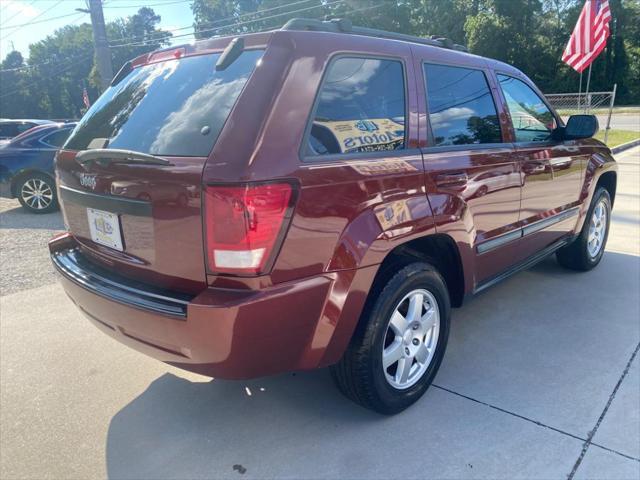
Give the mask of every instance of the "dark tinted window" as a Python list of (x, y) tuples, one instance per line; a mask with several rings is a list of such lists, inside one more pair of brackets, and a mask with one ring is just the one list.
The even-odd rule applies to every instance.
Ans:
[(362, 58), (339, 58), (331, 64), (322, 85), (315, 116), (310, 133), (308, 151), (310, 155), (380, 151), (404, 148), (405, 126), (405, 92), (403, 68), (401, 62), (397, 61)]
[(502, 141), (499, 121), (495, 105), (484, 73), (478, 70), (456, 67), (428, 64), (424, 65), (428, 98), (429, 117), (432, 131), (436, 145), (454, 145), (492, 143), (498, 143)]
[(65, 129), (61, 129), (54, 132), (46, 136), (41, 141), (53, 147), (61, 147), (69, 136), (72, 130), (70, 127)]
[(224, 71), (216, 71), (215, 66), (220, 54), (200, 55), (146, 65), (133, 70), (120, 82), (106, 91), (83, 117), (64, 148), (75, 150), (85, 150), (94, 139), (98, 139), (92, 146), (103, 143), (100, 139), (108, 139), (108, 148), (127, 149), (145, 153), (173, 156), (208, 156), (238, 96), (262, 55), (263, 51), (246, 51)]
[(500, 84), (508, 106), (517, 142), (545, 141), (550, 139), (552, 130), (555, 128), (555, 118), (549, 109), (538, 95), (527, 85), (523, 82), (515, 78), (503, 75), (498, 75), (498, 79)]
[(31, 123), (2, 123), (0, 126), (0, 138), (12, 138), (28, 130), (35, 125)]

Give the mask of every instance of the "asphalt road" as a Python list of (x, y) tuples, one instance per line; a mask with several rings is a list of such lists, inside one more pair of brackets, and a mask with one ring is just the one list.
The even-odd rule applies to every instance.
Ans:
[[(636, 113), (618, 113), (611, 116), (611, 128), (615, 129), (631, 131), (640, 132), (640, 114)], [(606, 128), (607, 116), (605, 115), (598, 115), (598, 121), (601, 129)]]
[(25, 215), (10, 202), (0, 204), (0, 240), (3, 295), (0, 299), (0, 479), (93, 478), (506, 478), (634, 478), (640, 478), (640, 255), (640, 147), (618, 156), (621, 170), (608, 253), (595, 271), (581, 274), (565, 271), (552, 258), (490, 290), (454, 312), (449, 348), (435, 384), (418, 404), (396, 417), (382, 417), (350, 403), (335, 390), (326, 371), (289, 374), (243, 382), (213, 380), (170, 368), (124, 347), (99, 332), (81, 316), (54, 281), (45, 251), (46, 238), (61, 225), (59, 216), (39, 217)]

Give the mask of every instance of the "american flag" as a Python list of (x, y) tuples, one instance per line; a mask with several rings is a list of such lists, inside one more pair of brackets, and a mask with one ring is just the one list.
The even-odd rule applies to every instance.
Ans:
[(90, 102), (88, 94), (86, 87), (84, 87), (83, 90), (82, 94), (83, 102), (86, 108), (89, 108), (90, 106)]
[(607, 40), (609, 36), (609, 23), (611, 18), (611, 14), (608, 0), (587, 0), (582, 11), (561, 59), (579, 73), (587, 68), (601, 52), (605, 48)]

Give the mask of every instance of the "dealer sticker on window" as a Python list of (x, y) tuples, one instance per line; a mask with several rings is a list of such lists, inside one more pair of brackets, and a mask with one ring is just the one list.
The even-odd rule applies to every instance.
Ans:
[(87, 208), (87, 212), (91, 238), (94, 242), (120, 251), (124, 251), (118, 215), (113, 213), (95, 209)]

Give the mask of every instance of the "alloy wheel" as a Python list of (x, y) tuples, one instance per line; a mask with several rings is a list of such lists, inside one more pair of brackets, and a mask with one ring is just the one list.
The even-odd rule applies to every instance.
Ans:
[(36, 178), (33, 178), (26, 181), (21, 188), (21, 197), (26, 204), (31, 208), (35, 210), (43, 210), (49, 207), (53, 200), (53, 190), (47, 183), (40, 179)]
[(409, 388), (418, 382), (426, 372), (434, 357), (440, 330), (440, 314), (437, 302), (433, 294), (425, 289), (416, 289), (405, 295), (395, 308), (387, 326), (382, 354), (382, 364), (386, 380), (393, 387), (400, 390)]
[(587, 243), (587, 249), (589, 254), (592, 259), (597, 257), (603, 247), (607, 226), (607, 208), (604, 200), (600, 200), (594, 208), (590, 221)]

